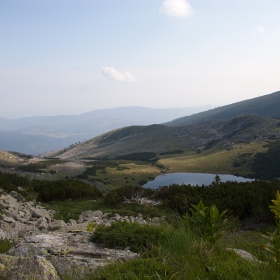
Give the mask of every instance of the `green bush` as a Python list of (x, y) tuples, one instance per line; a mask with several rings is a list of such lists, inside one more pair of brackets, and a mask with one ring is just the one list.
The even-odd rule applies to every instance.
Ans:
[(136, 152), (134, 153), (133, 153), (121, 156), (117, 156), (116, 159), (130, 160), (135, 161), (153, 162), (156, 162), (158, 159), (156, 155), (156, 153), (150, 152)]
[(196, 234), (201, 237), (206, 241), (213, 243), (217, 241), (221, 236), (221, 230), (224, 226), (227, 220), (228, 219), (224, 219), (225, 213), (226, 215), (227, 210), (220, 213), (218, 209), (214, 204), (209, 207), (204, 205), (201, 199), (197, 205), (192, 205), (191, 211), (192, 215), (190, 218), (188, 214), (184, 215), (184, 219)]
[(5, 238), (6, 239), (0, 239), (0, 253), (3, 254), (7, 252), (8, 250), (14, 246), (13, 242)]
[(267, 152), (263, 153), (258, 153), (254, 156), (254, 160), (252, 164), (252, 170), (254, 173), (253, 177), (264, 179), (270, 179), (279, 178), (280, 176), (279, 166), (280, 162), (280, 142), (278, 139), (277, 141), (268, 143), (267, 148), (268, 146), (268, 148)]
[(145, 197), (150, 196), (153, 194), (153, 191), (144, 188), (139, 186), (134, 187), (130, 186), (125, 186), (114, 190), (112, 190), (106, 195), (104, 199), (104, 203), (107, 205), (113, 206), (115, 205), (122, 204), (124, 200), (124, 197), (128, 199), (132, 199), (131, 198), (141, 194), (141, 197)]
[(192, 204), (196, 205), (202, 199), (206, 205), (216, 205), (219, 210), (223, 211), (228, 209), (230, 214), (241, 219), (253, 215), (257, 216), (263, 220), (273, 222), (274, 220), (273, 216), (269, 209), (269, 202), (275, 197), (276, 191), (280, 189), (279, 182), (254, 181), (250, 182), (233, 182), (229, 181), (227, 182), (222, 182), (219, 184), (212, 184), (209, 186), (204, 186), (178, 185), (174, 184), (169, 186), (163, 186), (156, 190), (154, 195), (155, 199), (162, 200), (164, 205), (169, 208), (182, 215), (188, 212)]
[(17, 187), (28, 188), (29, 186), (29, 180), (23, 177), (19, 176), (15, 174), (3, 173), (0, 172), (0, 188), (1, 188), (6, 191), (18, 191)]
[(72, 179), (67, 180), (47, 181), (34, 181), (33, 184), (34, 191), (38, 193), (38, 198), (40, 201), (47, 202), (55, 200), (70, 200), (91, 199), (95, 199), (103, 196), (101, 192), (95, 187), (88, 184), (84, 182)]
[(103, 244), (109, 248), (121, 248), (123, 249), (129, 247), (131, 251), (136, 252), (142, 252), (154, 245), (157, 245), (159, 238), (163, 235), (166, 230), (163, 227), (159, 226), (141, 225), (137, 223), (119, 222), (114, 222), (111, 226), (107, 227), (98, 227), (91, 238), (91, 241), (99, 244)]

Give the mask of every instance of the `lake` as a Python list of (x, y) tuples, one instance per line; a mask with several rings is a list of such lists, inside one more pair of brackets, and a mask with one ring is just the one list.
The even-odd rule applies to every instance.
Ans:
[[(199, 185), (199, 186), (203, 185), (203, 184), (207, 186), (209, 185), (214, 181), (216, 174), (198, 173), (169, 173), (161, 175), (158, 176), (152, 181), (147, 182), (143, 187), (148, 188), (155, 189), (159, 187), (160, 186), (166, 186), (174, 184), (178, 184), (180, 185), (184, 184)], [(231, 181), (244, 182), (252, 181), (255, 179), (250, 179), (232, 175), (220, 174), (218, 174), (221, 180), (221, 182)]]

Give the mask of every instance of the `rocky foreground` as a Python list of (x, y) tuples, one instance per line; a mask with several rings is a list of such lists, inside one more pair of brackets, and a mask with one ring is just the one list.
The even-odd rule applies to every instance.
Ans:
[(88, 211), (81, 213), (77, 221), (70, 219), (67, 224), (62, 220), (53, 220), (54, 210), (47, 210), (33, 202), (27, 202), (22, 195), (14, 191), (7, 193), (0, 189), (0, 208), (1, 212), (0, 225), (0, 239), (6, 238), (13, 241), (16, 245), (5, 254), (0, 254), (0, 279), (61, 279), (60, 276), (69, 276), (78, 279), (82, 279), (89, 273), (93, 271), (97, 268), (108, 264), (117, 260), (121, 261), (125, 261), (137, 258), (139, 255), (128, 250), (116, 250), (105, 248), (99, 245), (90, 242), (90, 237), (93, 233), (88, 231), (90, 224), (101, 226), (110, 226), (112, 222), (119, 221), (137, 222), (141, 224), (159, 224), (159, 218), (148, 219), (144, 220), (141, 214), (136, 217), (122, 217), (117, 214), (113, 215), (99, 211)]

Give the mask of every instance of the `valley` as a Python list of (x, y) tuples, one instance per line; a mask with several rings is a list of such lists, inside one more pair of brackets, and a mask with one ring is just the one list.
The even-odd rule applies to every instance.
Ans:
[[(3, 237), (0, 241), (0, 261), (4, 266), (0, 273), (5, 279), (17, 279), (20, 272), (31, 276), (29, 269), (15, 265), (16, 269), (11, 270), (9, 265), (16, 260), (15, 254), (22, 256), (23, 263), (32, 260), (23, 253), (35, 246), (38, 251), (49, 248), (39, 255), (31, 252), (32, 258), (43, 258), (50, 268), (44, 268), (46, 275), (54, 275), (55, 279), (106, 279), (131, 279), (131, 271), (141, 279), (156, 272), (164, 279), (183, 279), (187, 272), (193, 280), (198, 275), (215, 279), (215, 273), (208, 270), (208, 258), (216, 265), (220, 275), (228, 276), (228, 267), (234, 268), (229, 279), (236, 279), (241, 275), (235, 267), (237, 261), (242, 270), (258, 279), (265, 273), (276, 280), (279, 273), (271, 263), (271, 255), (263, 249), (264, 239), (259, 232), (274, 229), (273, 218), (269, 204), (279, 191), (280, 137), (280, 119), (260, 115), (253, 113), (234, 116), (228, 119), (217, 119), (182, 125), (156, 124), (144, 126), (136, 125), (115, 129), (90, 139), (37, 156), (17, 152), (0, 150), (0, 182), (1, 194), (0, 233)], [(162, 174), (178, 172), (209, 173), (214, 174), (229, 174), (258, 179), (251, 182), (222, 182), (217, 175), (207, 188), (173, 184), (155, 189), (144, 188), (145, 183)], [(205, 211), (203, 224), (198, 225), (195, 217)], [(206, 224), (215, 220), (212, 231), (204, 230)], [(255, 264), (260, 260), (271, 264), (264, 267)], [(32, 259), (36, 271), (42, 268)], [(22, 234), (24, 241), (20, 243), (18, 238)], [(256, 262), (248, 263), (248, 256)], [(76, 264), (74, 271), (68, 269)], [(189, 261), (185, 266), (186, 254)]]
[[(134, 126), (118, 129), (72, 146), (67, 149), (47, 153), (41, 158), (15, 153), (1, 152), (2, 170), (10, 171), (27, 175), (34, 178), (51, 180), (69, 178), (77, 178), (88, 181), (104, 191), (127, 185), (137, 186), (142, 185), (146, 182), (163, 173), (184, 172), (231, 174), (246, 177), (257, 178), (261, 175), (254, 170), (259, 154), (264, 154), (268, 151), (269, 143), (278, 143), (280, 139), (280, 133), (279, 120), (260, 116), (253, 114), (239, 116), (228, 120), (208, 121), (192, 125), (177, 127), (171, 127), (163, 125), (139, 126)], [(274, 179), (274, 175), (266, 178)]]

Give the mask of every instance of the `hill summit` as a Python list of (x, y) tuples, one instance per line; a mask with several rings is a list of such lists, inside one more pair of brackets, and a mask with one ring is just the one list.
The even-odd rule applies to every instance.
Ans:
[(280, 118), (280, 112), (279, 108), (280, 102), (280, 91), (278, 91), (273, 93), (259, 97), (247, 100), (242, 101), (228, 105), (220, 107), (203, 112), (179, 118), (174, 120), (170, 122), (165, 123), (165, 125), (172, 126), (183, 126), (201, 122), (211, 120), (226, 120), (237, 116), (243, 114), (256, 114), (267, 117), (272, 118)]

